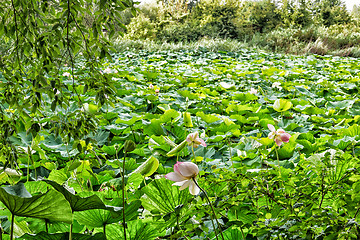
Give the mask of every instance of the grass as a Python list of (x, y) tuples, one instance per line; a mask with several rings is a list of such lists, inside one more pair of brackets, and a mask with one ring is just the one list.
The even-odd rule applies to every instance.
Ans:
[(204, 48), (210, 51), (225, 51), (236, 52), (240, 51), (245, 48), (251, 47), (247, 43), (231, 39), (211, 39), (205, 38), (200, 40), (196, 42), (188, 42), (190, 43), (182, 42), (178, 43), (164, 42), (158, 42), (151, 40), (132, 40), (128, 39), (118, 38), (114, 43), (114, 47), (116, 51), (121, 52), (127, 50), (136, 50), (159, 51), (170, 50), (174, 51), (185, 50), (191, 50)]
[(171, 50), (175, 51), (184, 50), (191, 50), (204, 48), (210, 51), (224, 51), (237, 52), (246, 49), (257, 49), (288, 54), (305, 55), (313, 54), (326, 55), (330, 55), (356, 57), (360, 57), (360, 27), (353, 25), (340, 25), (331, 27), (317, 26), (310, 26), (306, 28), (281, 28), (273, 30), (268, 33), (256, 33), (251, 36), (242, 36), (244, 40), (232, 39), (216, 39), (204, 38), (194, 42), (182, 42), (178, 43), (154, 41), (155, 40), (132, 40), (124, 38), (119, 38), (114, 41), (114, 46), (116, 51), (120, 52), (128, 50), (141, 50), (154, 51)]

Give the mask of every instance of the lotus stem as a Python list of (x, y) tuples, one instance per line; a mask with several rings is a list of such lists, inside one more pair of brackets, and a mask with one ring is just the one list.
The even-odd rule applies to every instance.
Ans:
[(125, 177), (124, 179), (125, 171), (125, 165), (126, 153), (125, 151), (124, 156), (122, 170), (122, 192), (123, 208), (122, 210), (123, 214), (123, 224), (124, 238), (125, 240), (127, 239), (126, 236), (126, 227), (125, 210)]
[[(124, 156), (122, 166), (122, 170), (120, 171), (122, 180), (122, 207), (123, 205), (122, 212), (123, 227), (124, 235), (124, 240), (126, 240), (126, 227), (125, 210), (125, 176), (124, 178), (125, 172), (125, 161), (127, 153), (127, 151), (124, 151)], [(118, 158), (118, 146), (115, 146), (115, 154), (117, 160)], [(118, 160), (119, 162), (119, 166), (120, 164), (120, 160)]]
[(213, 206), (205, 190), (201, 188), (195, 179), (194, 177), (193, 180), (198, 188), (203, 192), (208, 202), (211, 207), (212, 213), (213, 211), (213, 216), (211, 220), (212, 222), (212, 226), (213, 224), (216, 239), (218, 240), (218, 235), (217, 237), (216, 229), (215, 225), (213, 221), (213, 218), (215, 218), (216, 223), (217, 221), (217, 226), (219, 227), (219, 231), (222, 238), (222, 240), (226, 240), (225, 239), (223, 235), (221, 227), (216, 216), (216, 214)]
[(195, 163), (196, 162), (195, 151), (194, 153), (194, 148), (195, 147), (191, 146), (192, 152), (194, 159)]
[(275, 145), (275, 150), (277, 159), (277, 163), (279, 168), (279, 175), (281, 179), (281, 170), (279, 161), (279, 157), (277, 148)]
[(69, 238), (69, 240), (72, 240), (72, 236), (73, 224), (70, 224)]
[(189, 240), (189, 239), (184, 233), (179, 223), (179, 217), (177, 214), (177, 223), (178, 227), (181, 232), (183, 237), (187, 240)]
[(12, 214), (11, 223), (10, 238), (10, 240), (13, 240), (13, 238), (14, 224), (15, 216), (16, 215)]

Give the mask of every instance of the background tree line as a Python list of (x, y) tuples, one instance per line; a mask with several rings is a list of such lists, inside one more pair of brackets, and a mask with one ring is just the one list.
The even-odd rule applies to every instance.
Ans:
[(333, 25), (352, 24), (358, 24), (357, 20), (359, 13), (356, 7), (353, 15), (348, 12), (344, 3), (340, 0), (264, 0), (256, 1), (216, 0), (187, 1), (181, 0), (161, 0), (156, 2), (141, 5), (141, 10), (137, 17), (133, 18), (128, 26), (127, 37), (134, 39), (144, 38), (151, 39), (168, 40), (170, 41), (197, 40), (202, 37), (212, 37), (235, 38), (244, 39), (255, 33), (266, 33), (278, 28), (297, 27), (303, 28), (315, 25), (329, 27)]
[(258, 47), (288, 53), (302, 54), (306, 52), (321, 54), (334, 54), (344, 56), (359, 56), (360, 52), (358, 47), (360, 42), (359, 6), (354, 8), (351, 12), (347, 11), (345, 4), (342, 0), (264, 0), (254, 1), (246, 0), (242, 1), (234, 0), (195, 0), (191, 1), (179, 0), (156, 0), (140, 4), (137, 16), (132, 18), (130, 14), (124, 14), (122, 22), (127, 26), (124, 37), (120, 38), (121, 46), (125, 46), (123, 40), (148, 40), (158, 43), (188, 43), (206, 39), (222, 39), (238, 41), (252, 47)]

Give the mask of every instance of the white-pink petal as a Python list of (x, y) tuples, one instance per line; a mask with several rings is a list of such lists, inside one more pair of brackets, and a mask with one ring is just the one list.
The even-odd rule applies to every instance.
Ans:
[(191, 181), (189, 185), (189, 192), (193, 195), (198, 195), (200, 191), (199, 187), (197, 186), (193, 180), (189, 180)]
[(273, 139), (275, 137), (275, 133), (274, 132), (270, 132), (268, 135), (269, 140), (270, 139)]
[(204, 147), (206, 147), (207, 146), (204, 140), (199, 138), (200, 144), (201, 145)]
[(271, 132), (275, 132), (276, 131), (274, 126), (271, 124), (269, 124), (267, 125), (269, 129)]
[(280, 138), (282, 142), (289, 142), (289, 140), (291, 136), (291, 135), (287, 133), (284, 133), (280, 135)]
[(176, 172), (180, 174), (181, 176), (180, 170), (179, 172), (178, 167), (181, 163), (182, 165), (182, 162), (177, 162), (174, 166), (174, 172)]
[(186, 180), (188, 181), (184, 181), (182, 185), (179, 189), (179, 190), (183, 190), (187, 188), (190, 184), (192, 180)]
[(195, 177), (199, 172), (198, 166), (195, 164), (191, 162), (183, 162), (177, 166), (177, 170), (179, 171), (182, 176), (187, 177)]
[(277, 138), (275, 138), (275, 141), (278, 146), (281, 146), (283, 142), (282, 143), (281, 139)]
[(176, 182), (180, 182), (188, 179), (186, 178), (180, 174), (176, 172), (172, 172), (167, 174), (166, 173), (165, 178), (167, 178), (169, 180)]

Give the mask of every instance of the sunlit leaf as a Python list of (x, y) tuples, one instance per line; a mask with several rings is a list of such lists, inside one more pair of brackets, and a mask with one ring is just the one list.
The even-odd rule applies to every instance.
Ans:
[(9, 210), (13, 214), (19, 216), (47, 219), (51, 221), (60, 221), (68, 223), (72, 223), (72, 214), (71, 209), (69, 204), (66, 200), (61, 193), (50, 189), (47, 193), (34, 196), (31, 196), (27, 191), (22, 183), (18, 184), (13, 186), (4, 187), (0, 188), (0, 200)]

